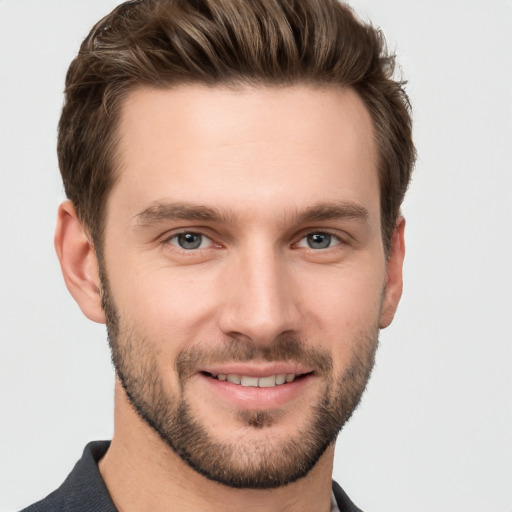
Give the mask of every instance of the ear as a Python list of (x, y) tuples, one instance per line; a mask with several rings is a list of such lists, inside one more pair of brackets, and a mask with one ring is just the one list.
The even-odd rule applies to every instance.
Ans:
[(105, 323), (105, 318), (101, 304), (101, 285), (99, 277), (99, 269), (95, 250), (87, 235), (78, 219), (74, 206), (70, 201), (65, 201), (59, 206), (56, 231), (54, 241), (57, 254), (67, 288), (85, 315), (90, 319), (99, 323)]
[(400, 216), (397, 221), (395, 229), (392, 236), (391, 244), (387, 264), (386, 282), (380, 318), (380, 329), (385, 328), (389, 326), (392, 321), (402, 294), (403, 282), (403, 276), (402, 272), (405, 253), (404, 235), (405, 225), (405, 219)]

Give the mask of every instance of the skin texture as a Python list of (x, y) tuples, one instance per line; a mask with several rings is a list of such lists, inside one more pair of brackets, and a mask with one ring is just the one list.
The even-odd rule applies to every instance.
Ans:
[[(116, 384), (115, 429), (112, 445), (99, 468), (120, 511), (165, 509), (170, 503), (178, 510), (329, 510), (333, 444), (316, 454), (317, 462), (303, 479), (270, 490), (236, 489), (207, 479), (184, 462), (140, 415), (142, 407), (151, 414), (186, 403), (189, 414), (219, 448), (230, 447), (223, 455), (233, 469), (250, 474), (265, 465), (275, 467), (284, 458), (283, 444), (309, 440), (318, 406), (330, 407), (340, 427), (357, 403), (371, 369), (379, 329), (390, 325), (401, 294), (404, 220), (399, 218), (388, 259), (384, 253), (380, 228), (380, 206), (375, 147), (371, 119), (360, 99), (353, 91), (307, 87), (211, 88), (190, 85), (168, 90), (138, 89), (127, 98), (120, 125), (120, 174), (108, 200), (102, 269), (104, 297), (116, 365), (139, 408), (138, 415), (119, 380)], [(98, 260), (69, 202), (60, 207), (55, 243), (68, 288), (86, 315), (94, 321), (105, 322)], [(204, 372), (267, 375), (284, 370), (308, 375), (271, 396), (235, 385), (221, 387)], [(185, 232), (203, 236), (199, 248), (188, 251), (179, 246)], [(312, 233), (332, 235), (326, 248), (310, 247)], [(291, 465), (290, 458), (275, 475)]]

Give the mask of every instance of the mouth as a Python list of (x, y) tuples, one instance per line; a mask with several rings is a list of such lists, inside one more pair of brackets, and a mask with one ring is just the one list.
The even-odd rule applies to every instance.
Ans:
[(235, 367), (218, 369), (214, 368), (203, 369), (195, 375), (199, 378), (195, 380), (201, 388), (199, 392), (201, 399), (206, 401), (206, 407), (218, 407), (220, 403), (224, 403), (227, 407), (239, 410), (276, 410), (304, 400), (306, 394), (312, 393), (316, 386), (315, 372), (309, 368), (299, 368), (292, 365), (283, 365), (287, 368), (263, 368), (232, 365)]
[(206, 376), (221, 381), (227, 382), (245, 387), (249, 387), (270, 388), (283, 385), (288, 384), (312, 374), (314, 372), (296, 373), (281, 373), (264, 376), (245, 375), (236, 373), (217, 373), (201, 372)]
[(202, 367), (196, 374), (197, 378), (194, 380), (200, 388), (199, 394), (202, 400), (206, 400), (207, 407), (217, 407), (221, 403), (237, 410), (276, 410), (304, 400), (305, 395), (312, 392), (316, 388), (318, 380), (314, 369), (298, 363), (282, 362), (261, 362), (241, 363), (232, 362), (221, 364), (213, 364), (209, 367)]

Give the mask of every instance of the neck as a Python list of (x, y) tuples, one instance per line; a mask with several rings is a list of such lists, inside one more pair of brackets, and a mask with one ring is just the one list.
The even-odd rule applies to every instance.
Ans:
[(220, 512), (254, 512), (258, 511), (273, 512), (330, 511), (332, 467), (335, 446), (330, 446), (307, 476), (285, 486), (268, 490), (236, 489), (211, 481), (198, 473), (181, 460), (137, 414), (129, 403), (120, 385), (116, 382), (115, 405), (115, 425), (112, 443), (107, 453), (99, 464), (100, 473), (119, 512), (129, 512), (151, 510), (176, 510)]

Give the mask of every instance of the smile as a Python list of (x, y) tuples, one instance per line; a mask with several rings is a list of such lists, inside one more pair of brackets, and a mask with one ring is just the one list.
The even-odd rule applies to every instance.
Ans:
[[(218, 404), (219, 399), (238, 410), (274, 410), (286, 406), (304, 395), (309, 390), (314, 389), (314, 384), (317, 380), (313, 369), (298, 364), (282, 363), (274, 363), (266, 365), (259, 365), (243, 363), (229, 363), (216, 368), (203, 368), (198, 373), (201, 389), (200, 393), (203, 398), (207, 397), (208, 404)], [(206, 390), (215, 397), (213, 400)]]
[(262, 377), (258, 377), (238, 374), (230, 373), (228, 374), (220, 373), (218, 374), (208, 374), (213, 378), (221, 381), (225, 381), (246, 387), (265, 387), (265, 388), (278, 386), (286, 383), (290, 383), (301, 376), (293, 373), (278, 374)]

